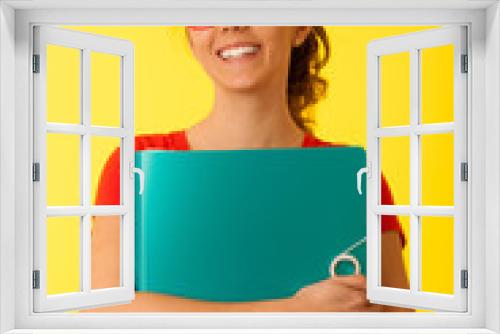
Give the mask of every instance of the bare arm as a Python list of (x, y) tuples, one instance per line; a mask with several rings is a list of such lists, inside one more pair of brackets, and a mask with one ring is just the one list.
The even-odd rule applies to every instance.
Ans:
[[(243, 303), (230, 303), (210, 302), (179, 297), (163, 294), (138, 292), (132, 302), (127, 304), (83, 310), (86, 312), (181, 312), (185, 311), (198, 312), (223, 311), (286, 311), (288, 299)], [(120, 286), (120, 220), (118, 216), (93, 217), (91, 236), (91, 288), (96, 289)], [(96, 198), (96, 204), (101, 205), (115, 204), (119, 202), (118, 196), (119, 192), (119, 181), (120, 153), (118, 148), (112, 153), (102, 173)]]
[(114, 287), (118, 287), (120, 284), (120, 216), (100, 216), (93, 218), (91, 233), (91, 288), (96, 289)]
[(94, 312), (285, 312), (289, 311), (289, 304), (287, 299), (281, 299), (251, 302), (212, 302), (178, 297), (170, 295), (153, 293), (137, 292), (135, 298), (130, 304), (117, 305), (115, 306), (102, 307), (85, 311)]
[[(289, 306), (288, 299), (281, 299), (251, 302), (213, 302), (191, 299), (163, 294), (154, 293), (136, 292), (135, 298), (131, 303), (113, 306), (102, 307), (84, 310), (84, 312), (250, 312), (254, 311), (263, 312), (283, 312), (287, 311)], [(91, 246), (92, 252), (92, 289), (111, 287), (115, 287), (119, 286), (120, 269), (119, 266), (120, 253), (119, 255), (120, 222), (118, 217), (96, 217), (93, 222)]]
[[(285, 312), (294, 310), (294, 305), (291, 298), (252, 302), (213, 302), (191, 299), (164, 294), (137, 292), (135, 298), (132, 303), (84, 310), (84, 312)], [(92, 231), (92, 241), (91, 245), (92, 253), (92, 288), (94, 289), (119, 286), (119, 249), (119, 217), (96, 217), (94, 221)], [(382, 282), (384, 286), (408, 288), (408, 284), (402, 260), (402, 249), (398, 233), (394, 231), (383, 232), (382, 241)], [(383, 306), (382, 310), (388, 312), (410, 312), (415, 310), (389, 306)]]
[[(402, 247), (399, 234), (397, 231), (391, 230), (382, 233), (382, 286), (400, 288), (405, 289), (409, 289), (409, 285), (404, 267), (402, 255)], [(383, 305), (383, 312), (414, 312), (414, 309)]]

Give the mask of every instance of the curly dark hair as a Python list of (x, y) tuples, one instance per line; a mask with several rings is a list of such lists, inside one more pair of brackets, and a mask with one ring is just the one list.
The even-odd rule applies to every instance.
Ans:
[(309, 128), (313, 120), (305, 115), (304, 111), (307, 107), (316, 103), (327, 94), (328, 81), (319, 75), (320, 71), (327, 63), (330, 57), (330, 46), (328, 37), (324, 26), (313, 26), (308, 36), (302, 44), (292, 49), (288, 78), (288, 103), (291, 115), (298, 127), (306, 131), (310, 130)]

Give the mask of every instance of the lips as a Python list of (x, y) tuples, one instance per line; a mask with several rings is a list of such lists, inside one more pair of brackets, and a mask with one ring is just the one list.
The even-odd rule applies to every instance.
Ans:
[(261, 46), (260, 44), (251, 42), (236, 42), (238, 43), (233, 43), (225, 45), (223, 47), (216, 49), (216, 50), (215, 54), (221, 59), (225, 59), (222, 57), (222, 53), (226, 51), (234, 50), (240, 48), (245, 48), (249, 49), (250, 48), (254, 49), (256, 48), (258, 53), (259, 49), (260, 50)]

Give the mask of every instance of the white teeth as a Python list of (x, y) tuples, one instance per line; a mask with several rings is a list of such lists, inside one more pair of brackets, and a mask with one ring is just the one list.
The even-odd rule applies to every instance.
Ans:
[(259, 46), (241, 46), (243, 47), (233, 48), (227, 49), (220, 52), (220, 56), (224, 59), (239, 57), (245, 54), (251, 54), (255, 53), (259, 50)]

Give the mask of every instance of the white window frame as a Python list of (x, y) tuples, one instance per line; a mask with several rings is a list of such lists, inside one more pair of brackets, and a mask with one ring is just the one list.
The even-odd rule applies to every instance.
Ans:
[[(368, 86), (367, 105), (367, 164), (371, 170), (368, 174), (367, 187), (367, 295), (370, 300), (377, 303), (425, 309), (463, 312), (467, 310), (467, 289), (461, 287), (462, 270), (467, 270), (467, 181), (461, 179), (461, 163), (467, 163), (467, 135), (466, 128), (467, 106), (467, 82), (470, 71), (463, 71), (462, 56), (467, 54), (467, 30), (465, 26), (447, 26), (438, 28), (374, 40), (368, 44), (367, 77)], [(448, 294), (421, 291), (422, 267), (421, 218), (427, 216), (453, 217), (453, 294)], [(453, 45), (453, 120), (449, 122), (426, 124), (421, 123), (422, 57), (422, 49)], [(420, 136), (431, 134), (453, 134), (453, 140), (453, 182), (454, 204), (450, 206), (436, 206), (421, 204), (422, 193), (421, 184), (422, 148)], [(381, 241), (380, 224), (382, 215), (399, 215), (408, 216), (410, 222), (409, 249), (410, 256), (409, 267), (409, 290), (381, 286)], [(380, 89), (382, 73), (380, 60), (383, 56), (396, 54), (407, 51), (409, 58), (409, 124), (402, 126), (381, 126)], [(381, 140), (388, 137), (409, 138), (409, 192), (410, 202), (406, 205), (381, 205)]]
[[(354, 0), (349, 2), (320, 0), (290, 2), (273, 0), (268, 3), (245, 1), (231, 2), (214, 0), (161, 3), (153, 0), (146, 0), (139, 4), (145, 9), (123, 8), (131, 3), (116, 0), (70, 3), (76, 7), (95, 7), (90, 9), (56, 9), (69, 5), (62, 0), (12, 1), (0, 3), (0, 168), (0, 332), (31, 328), (32, 333), (44, 328), (80, 328), (79, 332), (96, 333), (93, 329), (132, 328), (170, 328), (170, 332), (178, 332), (175, 328), (192, 328), (191, 332), (250, 332), (284, 332), (284, 328), (291, 332), (304, 332), (293, 328), (308, 328), (307, 332), (336, 333), (346, 332), (365, 333), (408, 333), (419, 327), (419, 332), (440, 333), (500, 333), (500, 290), (498, 285), (500, 268), (500, 236), (498, 224), (500, 220), (500, 179), (498, 173), (500, 166), (500, 96), (500, 9), (495, 1), (435, 0), (413, 0), (393, 2), (385, 0), (364, 1)], [(31, 145), (33, 137), (32, 127), (31, 36), (32, 26), (36, 24), (104, 24), (121, 25), (146, 24), (182, 25), (215, 23), (219, 24), (306, 25), (418, 25), (467, 24), (471, 30), (469, 45), (471, 64), (471, 83), (469, 87), (468, 152), (470, 168), (468, 198), (469, 245), (468, 258), (472, 260), (469, 267), (468, 312), (462, 314), (442, 312), (431, 314), (426, 313), (374, 314), (352, 313), (250, 313), (228, 314), (220, 313), (118, 314), (33, 314), (32, 309), (31, 270), (32, 239), (32, 212), (29, 207), (32, 196), (31, 167), (33, 153)], [(211, 6), (220, 8), (209, 10), (203, 9)]]
[[(133, 176), (134, 158), (134, 133), (133, 44), (128, 41), (47, 26), (35, 26), (33, 40), (34, 54), (39, 55), (39, 72), (33, 75), (34, 104), (33, 102), (34, 140), (33, 148), (34, 162), (38, 164), (40, 178), (33, 185), (34, 208), (33, 212), (34, 244), (33, 268), (38, 271), (38, 288), (34, 289), (34, 297), (33, 304), (35, 312), (57, 311), (77, 309), (93, 306), (130, 302), (134, 297), (134, 180)], [(80, 292), (48, 295), (47, 283), (47, 218), (75, 216), (80, 217), (80, 243)], [(56, 45), (78, 50), (80, 57), (80, 109), (81, 119), (79, 124), (56, 123), (47, 121), (47, 45)], [(47, 206), (47, 134), (71, 134), (80, 136), (79, 152), (80, 156), (79, 180), (80, 184), (80, 206)], [(96, 126), (91, 124), (91, 52), (98, 52), (119, 57), (120, 65), (120, 125), (116, 127)], [(91, 224), (92, 216), (120, 216), (120, 286), (103, 289), (91, 289)], [(92, 205), (91, 182), (91, 140), (95, 136), (120, 139), (120, 187), (122, 191), (119, 205)]]

